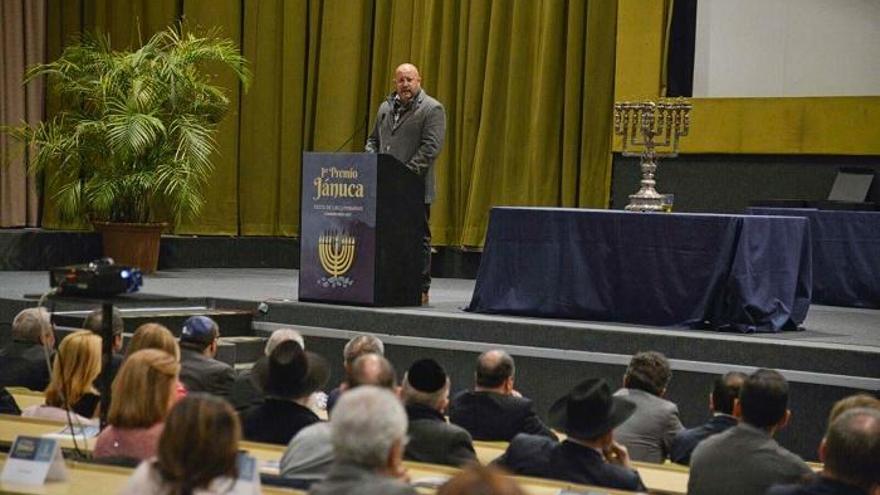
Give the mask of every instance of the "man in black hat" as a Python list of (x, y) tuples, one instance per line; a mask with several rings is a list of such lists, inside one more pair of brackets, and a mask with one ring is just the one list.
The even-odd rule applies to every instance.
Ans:
[(410, 441), (405, 450), (405, 458), (414, 461), (458, 466), (477, 461), (476, 455), (470, 434), (462, 428), (447, 422), (444, 415), (449, 402), (450, 382), (444, 369), (434, 359), (421, 359), (412, 364), (404, 378), (402, 394), (409, 422), (408, 431)]
[(549, 412), (551, 424), (568, 435), (561, 444), (542, 436), (524, 434), (516, 435), (504, 455), (495, 462), (517, 474), (555, 479), (582, 484), (636, 491), (646, 491), (639, 474), (631, 468), (627, 449), (613, 440), (613, 429), (631, 416), (635, 408), (633, 404), (621, 398), (612, 396), (610, 387), (604, 379), (587, 379), (575, 387), (571, 392), (554, 403)]
[(316, 354), (305, 352), (296, 341), (290, 340), (277, 345), (269, 356), (268, 375), (262, 387), (266, 394), (264, 403), (253, 407), (242, 414), (242, 428), (245, 440), (285, 445), (303, 428), (321, 420), (307, 405), (310, 395), (325, 383), (330, 373), (325, 360)]
[(232, 387), (236, 376), (233, 368), (228, 364), (214, 359), (217, 353), (220, 333), (218, 324), (211, 318), (204, 316), (192, 316), (185, 321), (180, 335), (181, 364), (180, 379), (189, 392), (203, 392), (229, 399)]

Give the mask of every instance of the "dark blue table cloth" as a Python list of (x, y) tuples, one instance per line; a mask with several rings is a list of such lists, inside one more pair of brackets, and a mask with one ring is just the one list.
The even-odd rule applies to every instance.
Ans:
[(807, 209), (765, 208), (752, 207), (747, 210), (751, 214), (801, 216), (810, 220), (813, 264), (813, 303), (820, 304), (868, 308), (880, 308), (880, 212), (842, 211)]
[(797, 328), (805, 319), (810, 302), (812, 280), (809, 225), (805, 218), (747, 215), (657, 214), (602, 210), (531, 208), (493, 208), (474, 293), (467, 311), (671, 326), (680, 326), (749, 332), (771, 332)]

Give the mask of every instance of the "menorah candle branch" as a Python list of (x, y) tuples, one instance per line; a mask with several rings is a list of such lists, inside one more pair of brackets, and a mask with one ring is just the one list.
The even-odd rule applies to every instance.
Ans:
[[(639, 191), (629, 196), (630, 202), (625, 208), (629, 211), (663, 211), (664, 207), (663, 202), (664, 196), (656, 190), (657, 157), (674, 157), (678, 155), (679, 138), (687, 135), (690, 123), (689, 114), (692, 106), (688, 101), (679, 98), (658, 101), (628, 102), (619, 102), (614, 104), (614, 133), (622, 138), (622, 156), (639, 156), (641, 160), (640, 166), (642, 175)], [(629, 151), (638, 147), (644, 148), (640, 151)]]

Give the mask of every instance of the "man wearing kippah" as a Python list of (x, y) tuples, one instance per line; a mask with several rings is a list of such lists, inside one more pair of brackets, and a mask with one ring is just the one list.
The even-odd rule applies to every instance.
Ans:
[(434, 359), (421, 359), (412, 364), (404, 377), (402, 394), (409, 421), (408, 433), (410, 440), (405, 451), (405, 458), (414, 461), (455, 466), (460, 466), (477, 461), (476, 455), (470, 434), (462, 428), (447, 422), (444, 415), (449, 402), (450, 381), (444, 369)]
[(205, 392), (229, 400), (232, 387), (235, 380), (235, 372), (231, 366), (215, 359), (218, 350), (219, 328), (216, 322), (207, 316), (194, 316), (187, 319), (182, 327), (180, 339), (181, 359), (180, 379), (190, 392)]

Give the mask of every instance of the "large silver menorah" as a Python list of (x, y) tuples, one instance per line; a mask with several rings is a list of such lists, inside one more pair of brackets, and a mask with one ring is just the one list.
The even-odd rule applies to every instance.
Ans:
[[(630, 201), (625, 209), (629, 211), (664, 211), (664, 196), (657, 192), (656, 185), (657, 157), (675, 157), (678, 153), (679, 138), (688, 134), (691, 103), (683, 99), (669, 99), (669, 100), (634, 102), (619, 102), (614, 104), (614, 133), (622, 137), (622, 155), (627, 156), (639, 156), (641, 160), (641, 169), (642, 177), (639, 191), (629, 196)], [(643, 151), (629, 151), (628, 147), (643, 147)], [(657, 148), (668, 149), (658, 153)]]

